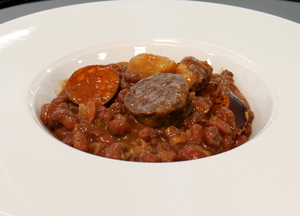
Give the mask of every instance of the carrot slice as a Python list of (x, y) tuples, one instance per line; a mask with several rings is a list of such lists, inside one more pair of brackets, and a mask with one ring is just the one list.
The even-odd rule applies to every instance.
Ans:
[(112, 99), (116, 92), (119, 86), (119, 76), (117, 71), (111, 67), (102, 65), (90, 65), (85, 67), (81, 68), (74, 72), (67, 82), (65, 87), (66, 93), (69, 99), (73, 102), (77, 104), (81, 104), (81, 103), (85, 104), (89, 101), (94, 101), (98, 105), (103, 105)]

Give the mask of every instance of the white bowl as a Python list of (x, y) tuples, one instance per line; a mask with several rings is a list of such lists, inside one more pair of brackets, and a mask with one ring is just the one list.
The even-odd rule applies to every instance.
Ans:
[[(296, 216), (300, 215), (299, 205), (300, 153), (299, 136), (299, 83), (300, 29), (299, 24), (259, 12), (226, 5), (187, 1), (132, 1), (107, 1), (69, 6), (41, 12), (0, 25), (0, 89), (1, 99), (0, 150), (0, 211), (7, 215), (24, 216), (66, 216), (131, 215), (135, 216), (194, 215), (217, 216), (224, 215), (263, 216), (268, 215), (279, 216), (283, 215)], [(135, 163), (105, 158), (83, 153), (62, 143), (48, 133), (40, 122), (39, 115), (40, 106), (56, 96), (60, 80), (68, 78), (74, 70), (87, 64), (106, 63), (128, 60), (139, 52), (145, 52), (164, 55), (176, 61), (188, 55), (192, 55), (201, 60), (209, 60), (217, 73), (224, 67), (234, 72), (237, 85), (247, 98), (255, 114), (253, 135), (249, 142), (226, 153), (201, 159), (174, 163)]]

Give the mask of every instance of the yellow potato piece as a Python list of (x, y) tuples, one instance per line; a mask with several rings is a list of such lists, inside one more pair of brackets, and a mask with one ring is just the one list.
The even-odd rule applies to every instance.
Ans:
[(129, 74), (133, 74), (140, 77), (142, 79), (153, 75), (159, 73), (175, 73), (177, 65), (176, 62), (173, 61), (166, 57), (152, 54), (142, 53), (143, 54), (139, 54), (131, 59), (128, 64), (128, 67), (125, 73)]

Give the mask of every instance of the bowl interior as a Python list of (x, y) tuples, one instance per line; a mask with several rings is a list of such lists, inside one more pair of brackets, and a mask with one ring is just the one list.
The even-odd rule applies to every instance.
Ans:
[(177, 62), (187, 56), (193, 56), (202, 61), (206, 60), (214, 69), (213, 73), (218, 73), (225, 69), (227, 69), (233, 72), (236, 85), (247, 99), (254, 113), (253, 130), (250, 140), (260, 134), (271, 122), (275, 115), (278, 104), (278, 94), (266, 71), (265, 71), (253, 62), (245, 57), (224, 48), (204, 43), (179, 40), (159, 39), (144, 39), (146, 40), (124, 41), (115, 41), (83, 49), (63, 57), (47, 66), (44, 71), (41, 71), (38, 76), (33, 82), (30, 91), (28, 100), (30, 105), (30, 109), (33, 119), (46, 131), (39, 118), (41, 106), (45, 103), (49, 103), (57, 94), (61, 89), (61, 82), (69, 77), (76, 70), (87, 65), (102, 64), (106, 64), (124, 61), (128, 61), (134, 56), (140, 53), (151, 53), (165, 56)]

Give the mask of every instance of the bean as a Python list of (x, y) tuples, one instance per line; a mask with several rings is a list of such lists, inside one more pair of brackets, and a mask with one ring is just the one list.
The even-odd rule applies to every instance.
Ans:
[(121, 103), (124, 103), (124, 98), (128, 90), (129, 89), (122, 89), (119, 93), (117, 97), (117, 101)]
[(179, 146), (185, 143), (186, 141), (185, 133), (178, 130), (179, 129), (173, 126), (169, 126), (169, 127), (165, 129), (164, 134), (165, 138), (166, 137), (171, 148), (175, 149)]
[(58, 139), (62, 140), (64, 139), (71, 134), (71, 132), (67, 130), (67, 129), (63, 127), (59, 127), (58, 129), (57, 127), (54, 131), (54, 133)]
[(205, 157), (206, 156), (204, 151), (199, 145), (187, 144), (178, 150), (178, 160), (181, 161), (188, 160), (192, 160)]
[(177, 128), (174, 126), (170, 126), (164, 130), (163, 135), (165, 137), (168, 139), (171, 139), (169, 138), (175, 135), (179, 135), (180, 133), (178, 129), (179, 128)]
[(125, 71), (128, 65), (128, 62), (124, 62), (126, 61), (122, 62), (112, 63), (105, 66), (110, 67), (111, 67), (115, 70), (116, 70), (120, 78), (121, 78)]
[(118, 114), (125, 115), (127, 110), (123, 103), (121, 103), (117, 101), (113, 103), (109, 108), (110, 112), (111, 110), (112, 115), (116, 115)]
[(126, 147), (124, 143), (120, 142), (117, 142), (110, 145), (110, 146), (105, 149), (105, 157), (114, 159), (118, 159), (120, 160), (124, 159), (125, 156), (124, 153), (126, 149)]
[(86, 137), (87, 136), (90, 135), (90, 132), (92, 128), (91, 124), (90, 124), (86, 122), (82, 122), (75, 124), (74, 128), (72, 132), (74, 133), (78, 131), (80, 131), (84, 133)]
[(90, 133), (95, 136), (93, 136), (95, 142), (102, 142), (111, 144), (116, 141), (116, 138), (111, 137), (111, 135), (104, 131), (106, 130), (102, 128), (93, 127), (90, 132)]
[(141, 80), (141, 75), (136, 71), (127, 71), (124, 76), (125, 81), (129, 83), (136, 83)]
[(77, 122), (77, 120), (75, 116), (70, 110), (64, 109), (57, 109), (52, 113), (51, 118), (54, 121), (56, 121), (62, 124), (67, 130), (72, 131), (74, 127)]
[(119, 114), (111, 121), (110, 121), (107, 127), (109, 133), (114, 136), (117, 137), (122, 137), (131, 132), (131, 128), (127, 122), (125, 117)]
[(58, 105), (59, 104), (68, 102), (68, 98), (60, 97), (56, 97), (58, 98), (54, 98), (51, 102), (53, 104), (57, 104)]
[(158, 132), (154, 129), (150, 127), (146, 127), (144, 128), (140, 130), (139, 129), (138, 135), (137, 133), (138, 138), (145, 140), (146, 142), (150, 142), (153, 139), (158, 138)]
[(230, 127), (235, 128), (236, 126), (235, 122), (235, 118), (234, 114), (231, 110), (224, 106), (220, 107), (217, 111), (216, 109), (215, 116), (216, 116), (220, 118), (229, 124)]
[(223, 148), (223, 151), (227, 151), (231, 149), (232, 149), (232, 137), (230, 135), (227, 135), (223, 136), (221, 144)]
[(186, 136), (184, 132), (182, 132), (178, 135), (176, 135), (169, 138), (168, 141), (171, 148), (176, 149), (180, 147), (182, 145), (186, 143)]
[(110, 145), (109, 143), (105, 143), (99, 142), (101, 143), (97, 142), (99, 143), (93, 143), (89, 146), (91, 146), (91, 152), (92, 154), (100, 156), (105, 157), (105, 149), (109, 147)]
[(142, 162), (158, 162), (158, 157), (154, 154), (147, 150), (142, 150), (142, 151), (138, 153), (137, 157), (137, 161)]
[(90, 123), (93, 123), (96, 117), (96, 105), (94, 101), (89, 101), (85, 104), (79, 104), (79, 107), (77, 117), (79, 120), (80, 121), (86, 121)]
[(48, 103), (46, 104), (44, 104), (41, 108), (40, 118), (43, 123), (47, 126), (51, 127), (52, 123), (51, 116), (53, 112), (57, 107), (57, 105), (56, 104)]
[(127, 79), (126, 81), (125, 76), (122, 76), (121, 80), (120, 81), (120, 85), (121, 89), (128, 89), (135, 84), (133, 83), (127, 82)]
[(212, 107), (213, 103), (211, 100), (205, 97), (198, 97), (192, 101), (193, 107), (193, 111), (196, 112), (197, 112), (203, 115), (204, 114), (208, 113)]
[(247, 137), (244, 135), (240, 135), (242, 136), (239, 136), (235, 139), (235, 143), (236, 147), (237, 147), (243, 144), (247, 141)]
[(71, 134), (67, 136), (63, 139), (62, 138), (62, 142), (70, 146), (73, 146), (73, 135)]
[(152, 138), (149, 142), (149, 144), (153, 147), (157, 146), (158, 144), (158, 139), (156, 138)]
[(79, 131), (78, 131), (74, 134), (73, 139), (73, 147), (77, 149), (82, 151), (87, 152), (89, 151), (89, 146), (87, 138), (84, 136), (83, 132)]
[(101, 124), (107, 125), (113, 118), (112, 112), (107, 108), (103, 106), (99, 106), (97, 110), (97, 114), (96, 119), (97, 117), (97, 122)]
[(211, 126), (203, 129), (203, 137), (206, 144), (211, 147), (219, 147), (222, 140), (222, 138), (218, 129), (216, 126)]
[(195, 124), (191, 126), (190, 129), (185, 132), (186, 138), (186, 143), (190, 144), (199, 145), (202, 143), (202, 127), (200, 125), (196, 124)]
[(92, 124), (89, 130), (88, 129), (89, 138), (96, 142), (107, 143), (111, 144), (117, 140), (117, 138), (113, 137), (107, 132), (106, 125), (98, 124)]
[(71, 110), (69, 104), (67, 102), (63, 102), (63, 103), (58, 104), (57, 109), (62, 109)]
[(212, 116), (214, 117), (212, 117), (206, 122), (206, 126), (213, 126), (217, 127), (219, 131), (223, 134), (230, 134), (231, 132), (231, 130), (228, 124), (224, 121), (218, 117)]
[(187, 118), (183, 121), (183, 125), (185, 129), (189, 129), (193, 124), (196, 124), (200, 123), (203, 118), (198, 112), (195, 112), (193, 113)]
[(159, 157), (159, 161), (164, 162), (171, 162), (176, 160), (177, 156), (176, 152), (171, 148), (167, 142), (159, 142), (156, 149), (157, 153), (156, 152), (158, 159)]

